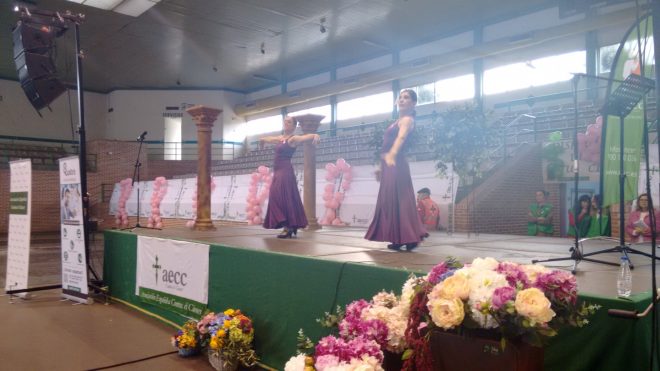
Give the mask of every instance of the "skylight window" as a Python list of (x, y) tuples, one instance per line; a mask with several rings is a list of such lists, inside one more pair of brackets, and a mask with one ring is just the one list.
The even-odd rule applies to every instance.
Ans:
[(161, 1), (162, 0), (68, 0), (68, 1), (105, 10), (110, 10), (119, 13), (135, 17), (140, 15)]

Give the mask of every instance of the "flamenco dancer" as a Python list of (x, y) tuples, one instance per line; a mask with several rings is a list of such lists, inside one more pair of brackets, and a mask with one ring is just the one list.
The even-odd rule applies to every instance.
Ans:
[(399, 95), (397, 101), (399, 119), (389, 126), (385, 131), (381, 154), (380, 185), (374, 217), (367, 231), (365, 238), (372, 241), (379, 241), (392, 242), (386, 247), (399, 252), (404, 245), (407, 251), (411, 251), (416, 248), (421, 240), (428, 235), (418, 216), (414, 191), (411, 178), (409, 166), (404, 156), (406, 145), (406, 140), (414, 129), (415, 108), (417, 101), (417, 95), (413, 90), (405, 89)]
[(269, 136), (260, 138), (260, 148), (263, 148), (264, 144), (275, 144), (274, 172), (269, 194), (269, 200), (266, 214), (264, 220), (263, 227), (269, 229), (275, 229), (284, 228), (277, 238), (291, 238), (297, 234), (298, 228), (305, 228), (308, 224), (298, 189), (294, 171), (291, 163), (291, 159), (299, 144), (310, 141), (314, 144), (318, 144), (320, 140), (319, 134), (312, 134), (294, 135), (298, 123), (294, 117), (286, 116), (283, 121), (283, 134), (278, 136)]

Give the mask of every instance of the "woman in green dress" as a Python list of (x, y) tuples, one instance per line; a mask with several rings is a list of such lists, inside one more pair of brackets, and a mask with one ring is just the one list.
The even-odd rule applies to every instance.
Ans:
[(586, 237), (611, 236), (611, 231), (610, 218), (609, 207), (601, 207), (601, 202), (600, 195), (593, 195), (591, 202), (591, 221), (589, 229)]
[(591, 222), (591, 199), (587, 194), (580, 196), (577, 204), (569, 211), (569, 223), (568, 236), (576, 236), (576, 230), (578, 238), (583, 238), (587, 237)]

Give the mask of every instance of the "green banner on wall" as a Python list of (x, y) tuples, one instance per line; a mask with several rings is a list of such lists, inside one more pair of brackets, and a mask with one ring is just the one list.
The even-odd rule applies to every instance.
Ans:
[[(629, 201), (637, 197), (637, 188), (639, 177), (639, 167), (641, 156), (641, 148), (643, 136), (644, 112), (643, 102), (640, 102), (623, 120), (623, 131), (621, 131), (621, 124), (620, 117), (610, 115), (605, 117), (602, 162), (602, 181), (603, 205), (609, 205), (618, 204), (620, 200), (621, 162), (623, 160), (623, 171), (625, 175), (623, 184), (625, 201)], [(653, 77), (653, 69), (650, 61), (653, 57), (652, 21), (650, 16), (643, 19), (635, 26), (630, 29), (619, 47), (610, 76), (612, 80), (609, 85), (607, 97), (608, 101), (620, 83), (613, 80), (623, 80), (631, 74), (640, 74), (644, 69), (644, 76)], [(639, 62), (640, 48), (644, 59), (643, 69)], [(623, 132), (623, 152), (621, 152), (621, 132)]]

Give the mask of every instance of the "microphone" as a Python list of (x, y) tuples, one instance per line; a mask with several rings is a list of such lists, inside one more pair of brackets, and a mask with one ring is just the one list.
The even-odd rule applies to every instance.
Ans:
[(137, 139), (137, 141), (143, 141), (145, 138), (147, 134), (147, 131), (144, 131)]

